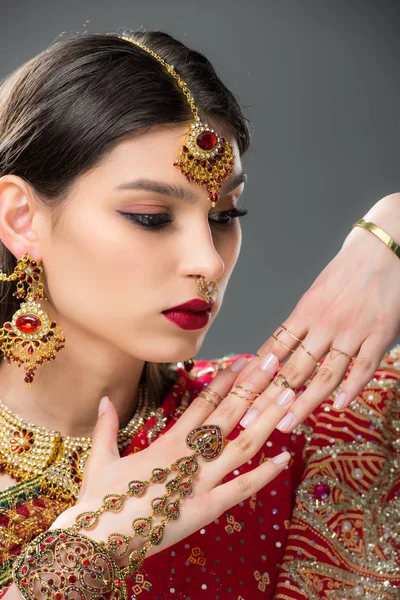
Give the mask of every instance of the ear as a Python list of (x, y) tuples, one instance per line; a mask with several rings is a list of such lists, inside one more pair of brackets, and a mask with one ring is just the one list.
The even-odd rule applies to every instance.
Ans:
[(37, 223), (39, 215), (37, 202), (34, 197), (34, 193), (31, 186), (22, 178), (13, 174), (8, 174), (0, 178), (0, 238), (3, 243), (16, 258), (20, 258), (25, 252), (29, 252), (32, 257), (41, 260), (41, 253), (37, 231), (38, 228)]

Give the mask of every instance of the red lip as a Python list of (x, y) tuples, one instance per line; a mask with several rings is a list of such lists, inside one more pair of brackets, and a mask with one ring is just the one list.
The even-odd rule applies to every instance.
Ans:
[(212, 300), (208, 303), (203, 300), (195, 298), (185, 303), (167, 309), (163, 312), (175, 311), (198, 312), (196, 313), (206, 311), (211, 309), (214, 303)]

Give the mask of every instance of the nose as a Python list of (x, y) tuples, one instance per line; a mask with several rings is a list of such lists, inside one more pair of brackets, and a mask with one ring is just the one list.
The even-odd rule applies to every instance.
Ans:
[(207, 281), (218, 280), (222, 275), (225, 269), (225, 266), (221, 256), (215, 246), (210, 228), (208, 224), (204, 224), (197, 221), (192, 227), (188, 226), (183, 239), (180, 254), (180, 271), (183, 276), (192, 276), (196, 278), (200, 275), (204, 276)]

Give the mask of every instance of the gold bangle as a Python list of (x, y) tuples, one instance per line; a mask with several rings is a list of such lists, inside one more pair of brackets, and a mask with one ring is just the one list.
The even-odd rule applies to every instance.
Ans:
[(363, 220), (365, 219), (361, 219), (354, 223), (352, 227), (359, 226), (364, 228), (368, 230), (381, 240), (383, 242), (400, 258), (400, 246), (393, 239), (393, 238), (377, 225), (369, 221)]

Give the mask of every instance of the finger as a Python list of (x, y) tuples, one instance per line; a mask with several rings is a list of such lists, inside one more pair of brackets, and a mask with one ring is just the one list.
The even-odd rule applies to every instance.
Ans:
[[(209, 400), (202, 396), (197, 396), (181, 416), (173, 427), (173, 432), (184, 439), (187, 433), (202, 423), (215, 409), (218, 404), (221, 400), (214, 395), (209, 393)], [(245, 368), (248, 362), (247, 358), (242, 356), (218, 373), (211, 382), (210, 387), (212, 390), (224, 398), (230, 391), (241, 369)], [(207, 390), (207, 385), (203, 390)]]
[(300, 343), (299, 341), (304, 339), (308, 332), (308, 328), (303, 319), (300, 321), (293, 311), (286, 321), (280, 325), (266, 341), (256, 352), (260, 357), (255, 356), (241, 373), (236, 383), (240, 383), (247, 375), (257, 359), (262, 360), (268, 353), (272, 353), (276, 355), (280, 363), (293, 353)]
[(257, 492), (276, 477), (285, 468), (291, 458), (289, 452), (286, 451), (268, 460), (252, 470), (214, 488), (210, 493), (210, 501), (207, 505), (212, 506), (215, 513), (214, 518), (215, 518), (231, 507), (248, 498), (253, 494)]
[(91, 456), (103, 460), (105, 456), (119, 457), (118, 439), (119, 419), (114, 405), (110, 400), (108, 396), (104, 396), (101, 400), (99, 406), (99, 413), (92, 438)]
[[(240, 434), (233, 439), (227, 444), (219, 458), (213, 464), (210, 474), (207, 474), (207, 483), (214, 485), (224, 477), (228, 473), (242, 465), (254, 456), (265, 443), (278, 423), (285, 414), (289, 406), (295, 401), (295, 393), (291, 390), (285, 390), (285, 394), (290, 394), (290, 401), (284, 405), (277, 404), (276, 402), (268, 404), (266, 408), (261, 413), (257, 409), (253, 409), (257, 414)], [(266, 393), (265, 391), (258, 399), (262, 400)], [(248, 415), (252, 414), (250, 410)]]
[[(300, 387), (307, 381), (315, 369), (317, 363), (322, 356), (329, 348), (330, 337), (327, 335), (317, 340), (305, 338), (304, 344), (298, 346), (289, 360), (285, 363), (266, 390), (262, 397), (257, 398), (252, 407), (262, 411), (268, 404), (276, 402), (284, 390), (292, 388), (296, 391)], [(284, 425), (290, 426), (289, 420), (294, 418), (289, 416)], [(290, 387), (283, 385), (285, 379)], [(278, 428), (282, 430), (280, 426)]]
[(327, 355), (306, 390), (300, 394), (282, 421), (278, 423), (277, 428), (285, 433), (290, 432), (310, 414), (324, 400), (336, 389), (346, 373), (352, 357), (359, 347), (359, 343), (354, 342), (354, 331), (346, 337), (341, 337), (339, 341), (334, 340), (333, 345), (333, 349), (342, 349), (349, 357), (334, 350)]
[(120, 458), (118, 443), (118, 439), (119, 419), (115, 407), (107, 395), (101, 398), (98, 409), (98, 418), (93, 433), (92, 440), (92, 444), (89, 456), (86, 462), (85, 468), (79, 493), (79, 500), (83, 496), (88, 482), (91, 478), (91, 471), (97, 472), (104, 467), (105, 462), (110, 458)]
[(221, 429), (224, 436), (228, 435), (237, 424), (254, 400), (256, 394), (261, 394), (274, 375), (279, 364), (276, 356), (269, 352), (266, 358), (257, 365), (248, 375), (242, 384), (242, 388), (237, 388), (235, 383), (232, 390), (209, 416), (205, 420), (204, 425), (218, 425)]
[(350, 373), (344, 382), (340, 392), (337, 396), (333, 405), (334, 408), (339, 409), (347, 408), (352, 401), (358, 396), (373, 377), (387, 349), (387, 339), (385, 343), (377, 333), (372, 333), (365, 339), (360, 348), (357, 356), (351, 368)]

